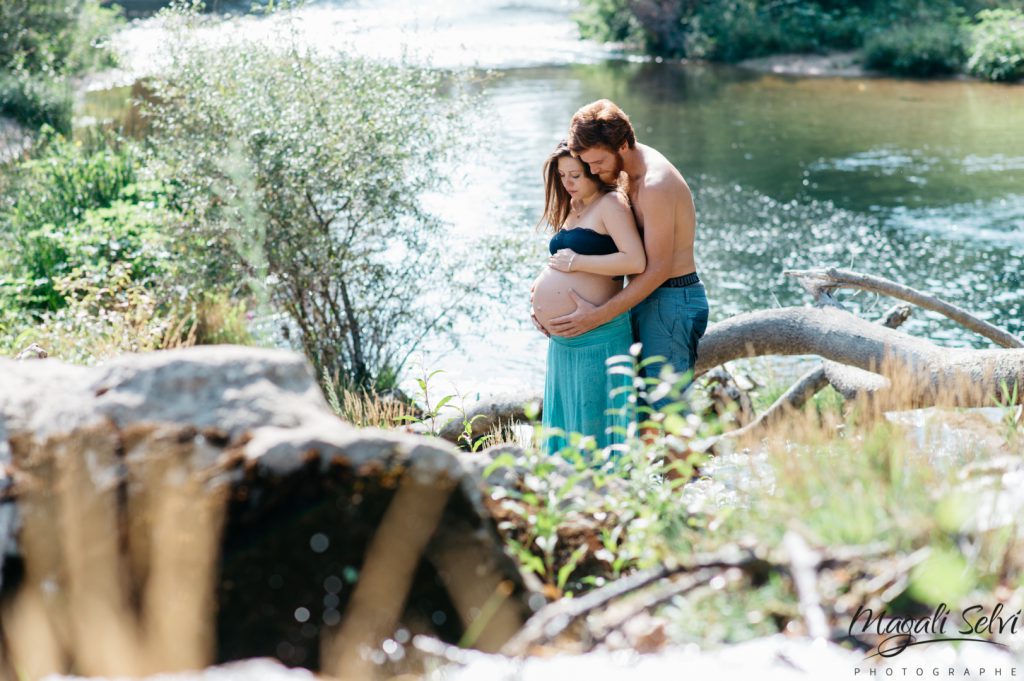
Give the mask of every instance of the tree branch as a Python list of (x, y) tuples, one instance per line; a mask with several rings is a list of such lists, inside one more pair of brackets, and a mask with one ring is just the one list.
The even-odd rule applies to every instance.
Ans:
[(933, 296), (884, 278), (836, 268), (808, 270), (794, 270), (784, 271), (785, 275), (799, 278), (806, 289), (813, 291), (829, 291), (842, 287), (856, 288), (875, 292), (903, 300), (944, 315), (954, 321), (1003, 347), (1010, 348), (1024, 348), (1024, 342), (1012, 334), (983, 320), (963, 309)]

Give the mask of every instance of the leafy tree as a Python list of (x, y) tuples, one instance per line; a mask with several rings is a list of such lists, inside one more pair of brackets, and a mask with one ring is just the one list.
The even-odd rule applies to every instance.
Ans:
[[(458, 78), (403, 63), (388, 65), (342, 54), (327, 56), (301, 50), (287, 30), (274, 45), (242, 39), (236, 44), (208, 47), (190, 39), (185, 15), (169, 74), (156, 84), (156, 96), (150, 112), (158, 175), (177, 178), (179, 207), (190, 219), (177, 240), (193, 247), (192, 281), (212, 285), (234, 282), (240, 290), (264, 285), (268, 302), (291, 318), (285, 329), (310, 358), (318, 372), (350, 387), (371, 388), (390, 383), (413, 349), (430, 334), (451, 331), (457, 320), (472, 315), (480, 297), (507, 293), (515, 280), (507, 261), (515, 258), (516, 248), (459, 243), (446, 234), (447, 225), (424, 207), (423, 196), (444, 187), (446, 163), (469, 150), (464, 113), (472, 108)], [(248, 216), (238, 209), (239, 200), (256, 207)]]

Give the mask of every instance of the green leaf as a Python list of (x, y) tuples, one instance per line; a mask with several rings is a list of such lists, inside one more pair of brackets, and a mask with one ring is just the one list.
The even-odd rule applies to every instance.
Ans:
[(580, 560), (585, 556), (588, 549), (586, 544), (581, 544), (571, 555), (568, 561), (558, 570), (557, 579), (557, 586), (560, 591), (563, 591), (568, 580), (571, 575), (575, 570)]
[(665, 415), (664, 424), (664, 428), (666, 432), (677, 436), (682, 434), (689, 427), (686, 419), (678, 414), (670, 413)]
[(949, 549), (936, 549), (924, 561), (913, 568), (910, 577), (909, 592), (916, 599), (924, 603), (935, 606), (941, 603), (954, 604), (959, 603), (974, 587), (976, 578), (968, 563), (960, 553)]

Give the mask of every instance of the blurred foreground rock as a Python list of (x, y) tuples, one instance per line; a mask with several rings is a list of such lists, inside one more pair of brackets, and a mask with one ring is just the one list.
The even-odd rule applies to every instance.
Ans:
[(338, 420), (329, 409), (304, 358), (289, 352), (216, 346), (121, 357), (95, 369), (49, 361), (0, 361), (0, 620), (0, 677), (16, 668), (29, 679), (56, 672), (116, 676), (200, 668), (212, 663), (267, 655), (291, 664), (352, 676), (339, 660), (359, 666), (358, 648), (400, 631), (458, 642), (479, 616), (470, 638), (481, 650), (497, 650), (525, 621), (528, 595), (514, 563), (505, 555), (481, 499), (479, 483), (447, 443), (400, 433), (357, 429)]

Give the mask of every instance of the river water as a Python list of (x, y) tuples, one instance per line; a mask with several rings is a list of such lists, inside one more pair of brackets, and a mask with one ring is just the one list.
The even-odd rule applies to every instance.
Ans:
[[(578, 107), (601, 96), (613, 99), (631, 115), (640, 140), (661, 150), (681, 169), (694, 191), (698, 215), (697, 262), (709, 292), (712, 322), (743, 311), (807, 302), (798, 285), (782, 275), (784, 269), (837, 265), (885, 277), (939, 295), (1019, 334), (1024, 332), (1021, 264), (1024, 259), (1024, 88), (964, 80), (908, 81), (871, 77), (784, 77), (730, 66), (643, 60), (580, 39), (571, 16), (575, 3), (501, 0), (414, 2), (315, 2), (298, 11), (299, 36), (311, 46), (329, 50), (340, 47), (389, 60), (405, 53), (441, 68), (472, 67), (495, 70), (482, 95), (481, 110), (487, 122), (488, 145), (452, 170), (453, 188), (426, 200), (451, 222), (454, 235), (515, 232), (535, 247), (540, 269), (546, 240), (533, 229), (541, 208), (540, 165)], [(512, 308), (482, 305), (477, 319), (467, 320), (457, 352), (436, 338), (425, 349), (424, 363), (445, 372), (464, 395), (526, 389), (535, 392), (542, 386), (546, 340), (528, 324), (527, 280)], [(152, 68), (159, 60), (159, 24), (147, 19), (117, 38), (131, 69)], [(985, 347), (986, 342), (928, 312), (917, 311), (904, 329), (952, 346)], [(268, 30), (266, 20), (239, 19), (212, 31), (210, 36), (235, 31), (256, 35)], [(879, 315), (888, 305), (868, 294), (844, 296), (850, 307), (867, 315)], [(88, 94), (84, 111), (99, 111), (115, 90)]]

